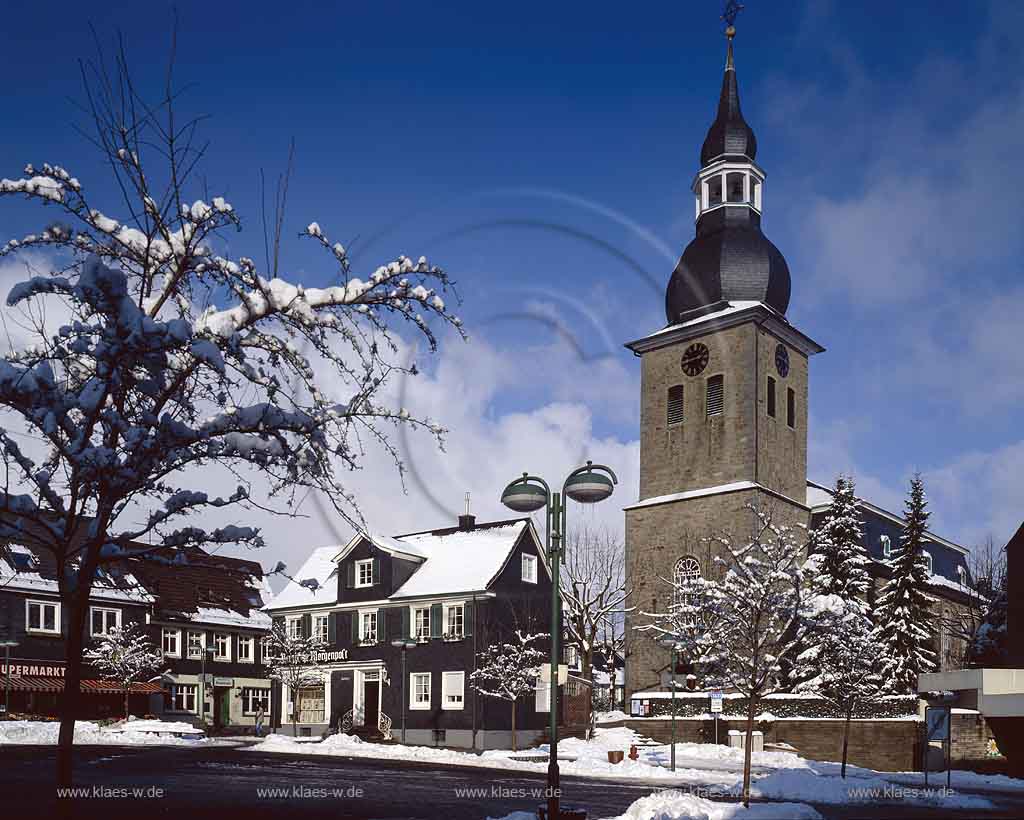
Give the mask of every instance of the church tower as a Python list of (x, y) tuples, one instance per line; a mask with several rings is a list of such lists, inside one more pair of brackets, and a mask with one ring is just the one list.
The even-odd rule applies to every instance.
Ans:
[(626, 345), (641, 359), (640, 481), (638, 502), (626, 508), (626, 569), (634, 610), (626, 618), (626, 693), (662, 687), (669, 670), (670, 654), (633, 628), (648, 621), (642, 612), (665, 611), (672, 597), (668, 579), (698, 572), (705, 577), (715, 576), (713, 536), (727, 533), (740, 540), (751, 535), (757, 518), (749, 507), (770, 511), (776, 524), (808, 524), (806, 492), (808, 358), (824, 349), (789, 323), (785, 316), (790, 297), (790, 274), (785, 258), (761, 230), (765, 172), (756, 162), (757, 140), (742, 114), (733, 51), (734, 27), (729, 26), (725, 69), (717, 113), (701, 149), (700, 168), (694, 181), (696, 236), (685, 249), (668, 283), (666, 294), (667, 327)]

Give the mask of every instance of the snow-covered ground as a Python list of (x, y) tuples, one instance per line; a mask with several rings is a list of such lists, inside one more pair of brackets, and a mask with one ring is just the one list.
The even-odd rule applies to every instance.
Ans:
[[(105, 726), (90, 721), (76, 721), (74, 743), (82, 745), (191, 745), (216, 742), (206, 739), (202, 731), (186, 723), (151, 720), (139, 720)], [(56, 745), (60, 726), (58, 721), (0, 721), (0, 745)]]
[(615, 820), (821, 820), (821, 814), (808, 804), (787, 802), (767, 803), (752, 803), (748, 808), (739, 803), (729, 803), (712, 801), (695, 795), (665, 790), (637, 800), (627, 810)]
[[(953, 773), (953, 793), (944, 792), (944, 778), (935, 777), (926, 793), (921, 773), (889, 773), (849, 766), (845, 780), (839, 776), (839, 764), (808, 760), (786, 751), (753, 752), (752, 796), (758, 798), (827, 804), (866, 803), (893, 801), (961, 809), (991, 809), (992, 803), (980, 795), (963, 793), (956, 790), (987, 791), (1024, 790), (1024, 781), (964, 772)], [(559, 757), (572, 758), (560, 763), (561, 774), (650, 782), (652, 786), (674, 788), (677, 796), (703, 799), (738, 796), (742, 787), (742, 750), (714, 744), (676, 743), (677, 768), (674, 773), (666, 769), (670, 748), (666, 745), (640, 748), (638, 761), (627, 758), (617, 765), (607, 762), (608, 750), (626, 751), (639, 737), (626, 727), (599, 728), (591, 741), (568, 738), (559, 744)], [(272, 735), (251, 749), (268, 752), (378, 758), (539, 772), (546, 771), (546, 745), (515, 754), (502, 749), (479, 754), (426, 747), (366, 743), (353, 736), (334, 735), (319, 743), (301, 743), (283, 735)], [(735, 809), (714, 807), (715, 814), (705, 805), (695, 817), (769, 817), (765, 815), (721, 814)], [(628, 820), (658, 816), (652, 801), (649, 814), (626, 814)], [(700, 804), (683, 801), (681, 810), (696, 811)]]

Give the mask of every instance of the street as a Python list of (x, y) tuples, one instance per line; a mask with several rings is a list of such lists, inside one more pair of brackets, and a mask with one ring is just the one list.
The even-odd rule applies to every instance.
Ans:
[[(5, 818), (68, 816), (77, 818), (174, 816), (188, 820), (211, 817), (261, 818), (300, 814), (304, 817), (475, 820), (503, 816), (514, 810), (534, 810), (542, 800), (544, 776), (402, 762), (276, 755), (249, 751), (240, 745), (202, 748), (160, 747), (79, 747), (76, 751), (76, 787), (86, 791), (74, 800), (57, 801), (53, 790), (54, 750), (50, 747), (0, 746), (0, 784)], [(563, 804), (586, 806), (592, 818), (612, 817), (622, 813), (633, 801), (656, 790), (656, 786), (567, 777), (562, 779)], [(815, 805), (828, 818), (900, 818), (979, 817), (979, 812), (955, 812), (902, 805), (862, 807)], [(1017, 817), (1024, 815), (1024, 796), (995, 798), (1001, 810), (984, 816)]]

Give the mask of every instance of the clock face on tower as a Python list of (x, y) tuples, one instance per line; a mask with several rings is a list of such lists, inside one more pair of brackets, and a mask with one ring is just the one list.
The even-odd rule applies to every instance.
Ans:
[(789, 356), (787, 348), (780, 343), (776, 348), (775, 353), (775, 363), (777, 371), (782, 378), (787, 377), (789, 370)]
[(686, 375), (692, 377), (701, 373), (706, 367), (709, 361), (709, 351), (706, 345), (702, 343), (693, 343), (684, 352), (681, 362), (681, 368)]

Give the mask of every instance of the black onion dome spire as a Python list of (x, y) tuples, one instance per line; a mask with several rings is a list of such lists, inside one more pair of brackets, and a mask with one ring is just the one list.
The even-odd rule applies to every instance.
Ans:
[[(756, 137), (752, 129), (744, 119), (741, 110), (737, 78), (733, 58), (732, 35), (728, 39), (727, 58), (716, 119), (709, 129), (701, 150), (701, 166), (707, 166), (711, 160), (721, 156), (744, 156), (752, 160), (756, 159), (757, 144)], [(735, 29), (730, 27), (729, 31), (734, 33)]]
[[(702, 169), (698, 177), (697, 192), (705, 187), (705, 199), (698, 193), (697, 236), (685, 249), (673, 273), (666, 292), (666, 313), (669, 324), (675, 324), (688, 314), (701, 311), (722, 302), (759, 301), (784, 315), (789, 303), (791, 284), (789, 269), (781, 252), (761, 233), (760, 186), (764, 173), (753, 163), (756, 153), (756, 138), (740, 112), (737, 78), (733, 61), (732, 40), (736, 30), (730, 25), (726, 32), (729, 42), (725, 72), (717, 117), (709, 131), (702, 150)], [(724, 170), (708, 170), (708, 166), (721, 163)], [(714, 199), (707, 198), (708, 190), (717, 187)], [(740, 185), (733, 191), (733, 180)]]

